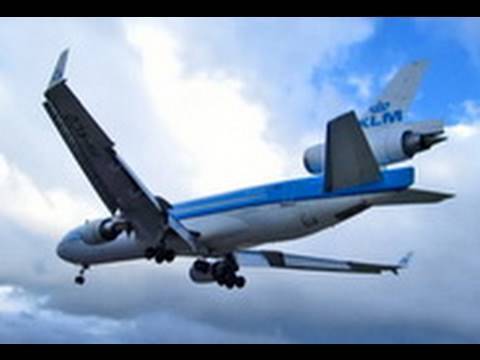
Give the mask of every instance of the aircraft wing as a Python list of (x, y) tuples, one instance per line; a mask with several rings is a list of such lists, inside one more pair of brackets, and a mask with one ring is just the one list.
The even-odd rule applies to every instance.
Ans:
[(66, 84), (64, 73), (68, 53), (66, 49), (62, 54), (59, 59), (51, 80), (45, 94), (46, 100), (43, 104), (48, 114), (80, 166), (100, 197), (112, 214), (120, 212), (122, 217), (131, 223), (141, 239), (148, 239), (155, 242), (170, 227), (188, 242), (193, 241), (190, 233), (168, 212), (168, 202), (153, 195), (119, 156), (114, 148), (114, 143), (99, 126)]
[(239, 251), (234, 254), (239, 266), (289, 269), (311, 271), (369, 274), (379, 274), (383, 272), (391, 272), (397, 275), (399, 270), (406, 268), (413, 254), (411, 251), (396, 264), (386, 264), (359, 262), (355, 261), (320, 258), (296, 255), (288, 254), (276, 251)]

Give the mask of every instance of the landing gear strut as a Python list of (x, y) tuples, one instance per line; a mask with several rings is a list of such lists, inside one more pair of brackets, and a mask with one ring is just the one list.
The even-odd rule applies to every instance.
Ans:
[(84, 275), (85, 271), (89, 269), (89, 265), (82, 265), (82, 267), (79, 272), (79, 274), (75, 277), (74, 282), (75, 280), (75, 284), (79, 285), (83, 285), (85, 283), (85, 279)]

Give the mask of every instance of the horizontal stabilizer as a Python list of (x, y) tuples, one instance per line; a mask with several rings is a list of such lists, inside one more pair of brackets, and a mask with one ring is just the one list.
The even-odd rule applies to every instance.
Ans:
[(419, 204), (423, 204), (436, 203), (444, 201), (454, 197), (454, 194), (436, 192), (414, 189), (410, 189), (403, 191), (386, 194), (380, 197), (373, 200), (373, 205), (377, 206), (396, 205)]
[(332, 192), (360, 185), (376, 182), (382, 179), (379, 167), (362, 129), (354, 112), (349, 112), (329, 122), (327, 126), (325, 179), (325, 192)]

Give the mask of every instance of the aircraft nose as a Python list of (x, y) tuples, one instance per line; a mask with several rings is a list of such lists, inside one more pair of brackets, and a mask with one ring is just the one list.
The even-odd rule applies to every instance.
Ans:
[(68, 261), (68, 249), (67, 251), (68, 246), (65, 241), (66, 240), (62, 240), (57, 246), (56, 251), (57, 255), (62, 259)]
[(59, 257), (65, 261), (70, 262), (75, 262), (75, 252), (73, 248), (75, 244), (79, 239), (79, 235), (76, 231), (72, 231), (67, 233), (57, 246), (56, 252)]

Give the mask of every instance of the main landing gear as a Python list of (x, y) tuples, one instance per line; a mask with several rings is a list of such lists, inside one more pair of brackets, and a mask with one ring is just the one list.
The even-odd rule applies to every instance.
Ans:
[(145, 256), (148, 260), (155, 259), (156, 264), (162, 264), (165, 260), (168, 264), (169, 263), (173, 262), (176, 256), (176, 255), (175, 251), (171, 249), (167, 249), (163, 247), (159, 247), (155, 248), (154, 247), (150, 247), (145, 250)]
[(233, 255), (228, 254), (223, 261), (218, 261), (212, 264), (204, 260), (199, 259), (195, 261), (193, 265), (195, 270), (201, 273), (206, 274), (211, 273), (212, 278), (216, 281), (219, 286), (224, 286), (228, 289), (233, 289), (234, 287), (241, 288), (245, 287), (246, 281), (245, 277), (236, 275), (239, 269), (239, 267)]
[(79, 285), (83, 285), (84, 284), (86, 280), (85, 281), (84, 273), (89, 269), (89, 265), (82, 265), (82, 267), (79, 272), (79, 274), (75, 277), (74, 282), (75, 280), (75, 284)]

